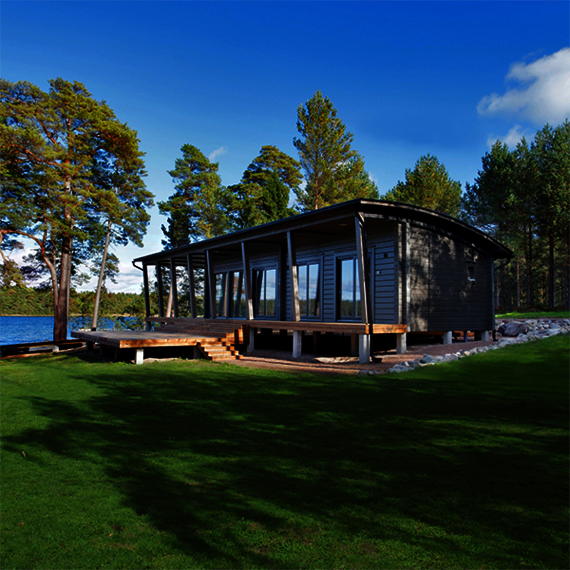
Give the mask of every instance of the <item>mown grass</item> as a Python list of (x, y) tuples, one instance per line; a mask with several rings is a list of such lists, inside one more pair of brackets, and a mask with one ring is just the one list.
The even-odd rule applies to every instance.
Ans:
[(531, 319), (570, 318), (570, 311), (550, 311), (546, 312), (517, 312), (505, 313), (496, 315), (496, 318), (505, 319)]
[(142, 367), (60, 355), (1, 363), (2, 474), (2, 569), (107, 568), (568, 568), (568, 418), (569, 336), (558, 336), (400, 375), (333, 377), (286, 374), (192, 361), (146, 364)]

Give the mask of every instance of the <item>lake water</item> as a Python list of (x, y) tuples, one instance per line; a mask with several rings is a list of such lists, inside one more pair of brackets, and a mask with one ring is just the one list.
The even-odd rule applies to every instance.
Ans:
[[(0, 316), (0, 345), (41, 342), (48, 340), (53, 340), (53, 334), (54, 318), (50, 316)], [(70, 332), (79, 328), (86, 328), (90, 329), (91, 323), (90, 316), (83, 324), (82, 319), (71, 317), (69, 321), (68, 332), (67, 338), (72, 338)], [(100, 329), (111, 329), (116, 328), (113, 319), (100, 318), (98, 324)]]

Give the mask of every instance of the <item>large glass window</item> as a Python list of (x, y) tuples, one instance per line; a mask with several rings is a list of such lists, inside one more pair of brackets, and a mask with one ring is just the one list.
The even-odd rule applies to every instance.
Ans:
[(216, 291), (216, 313), (217, 317), (227, 317), (227, 273), (219, 273), (215, 275)]
[(243, 275), (243, 271), (231, 271), (216, 274), (216, 305), (217, 317), (222, 317), (241, 318), (246, 316), (246, 302)]
[(276, 313), (276, 294), (277, 290), (276, 283), (277, 272), (276, 269), (267, 269), (263, 270), (253, 270), (253, 283), (255, 298), (255, 316), (275, 317)]
[(355, 319), (362, 316), (361, 309), (360, 286), (357, 262), (356, 258), (339, 259), (340, 292), (339, 290), (339, 319)]
[(320, 264), (316, 263), (314, 264), (298, 265), (298, 283), (299, 305), (300, 313), (301, 317), (320, 317), (321, 298), (320, 273)]
[(243, 273), (242, 271), (237, 271), (235, 272), (230, 272), (228, 280), (230, 291), (229, 290), (230, 308), (230, 316), (236, 318), (244, 318), (246, 315), (246, 303)]

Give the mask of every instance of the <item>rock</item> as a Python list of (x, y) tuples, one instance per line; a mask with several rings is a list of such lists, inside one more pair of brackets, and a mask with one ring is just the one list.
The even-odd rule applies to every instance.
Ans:
[(430, 364), (434, 362), (434, 358), (430, 355), (424, 355), (424, 357), (420, 360), (420, 364), (427, 365), (425, 364)]
[(499, 340), (496, 346), (499, 347), (503, 347), (511, 344), (515, 344), (517, 342), (516, 339), (512, 338), (503, 338)]
[(529, 329), (528, 325), (526, 323), (513, 322), (501, 325), (498, 329), (498, 332), (504, 337), (515, 337), (521, 334), (526, 334)]
[(397, 364), (387, 371), (389, 372), (393, 372), (397, 373), (401, 372), (405, 372), (411, 369), (401, 364)]

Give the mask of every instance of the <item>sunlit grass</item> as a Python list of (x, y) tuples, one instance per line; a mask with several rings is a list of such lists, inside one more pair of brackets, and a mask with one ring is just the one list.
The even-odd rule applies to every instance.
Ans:
[(505, 319), (535, 319), (566, 318), (570, 318), (570, 311), (552, 311), (548, 312), (523, 312), (521, 313), (517, 312), (505, 313), (496, 315), (496, 318)]
[(160, 362), (138, 366), (57, 355), (1, 363), (2, 474), (2, 569), (109, 568), (568, 568), (568, 336), (557, 336), (399, 375), (339, 377), (295, 375), (194, 361)]

